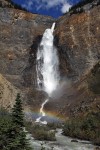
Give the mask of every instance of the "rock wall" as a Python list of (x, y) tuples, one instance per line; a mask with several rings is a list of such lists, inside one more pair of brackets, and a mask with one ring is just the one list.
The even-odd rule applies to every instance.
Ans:
[[(37, 48), (38, 46), (37, 41), (41, 37), (45, 29), (51, 26), (53, 20), (51, 17), (47, 17), (35, 14), (28, 13), (24, 11), (19, 10), (10, 8), (0, 8), (0, 30), (1, 28), (0, 35), (0, 72), (4, 75), (5, 75), (8, 80), (12, 82), (13, 82), (14, 85), (18, 87), (21, 87), (23, 81), (22, 77), (26, 70), (30, 68), (28, 66), (33, 65), (29, 63), (31, 62), (30, 61), (34, 60), (35, 56), (34, 57)], [(32, 78), (32, 74), (30, 78), (30, 73), (27, 74), (29, 80)], [(35, 71), (35, 70), (31, 68), (31, 74), (33, 70), (33, 75)], [(32, 81), (24, 81), (26, 82), (30, 82)]]
[(0, 107), (3, 107), (9, 110), (10, 110), (13, 105), (14, 105), (17, 94), (17, 93), (22, 92), (20, 90), (15, 87), (8, 81), (0, 74)]
[(44, 92), (40, 92), (40, 95), (36, 90), (36, 60), (36, 53), (38, 46), (38, 45), (41, 40), (43, 33), (45, 29), (51, 27), (51, 26), (54, 21), (55, 20), (51, 17), (34, 14), (29, 13), (24, 11), (12, 8), (7, 8), (9, 7), (3, 8), (1, 6), (0, 11), (0, 61), (0, 72), (3, 76), (23, 93), (24, 97), (25, 109), (29, 105), (33, 106), (37, 108), (37, 106), (40, 107), (38, 102), (39, 100), (41, 105), (41, 99), (43, 102), (43, 98), (45, 94), (46, 93), (42, 94)]
[[(93, 8), (89, 11), (71, 15), (67, 14), (61, 17), (56, 21), (55, 38), (54, 43), (58, 50), (59, 60), (60, 60), (59, 69), (61, 77), (61, 85), (59, 90), (54, 96), (46, 106), (46, 111), (52, 111), (59, 115), (66, 116), (66, 117), (70, 114), (75, 114), (75, 112), (82, 112), (84, 107), (83, 102), (87, 106), (91, 101), (91, 106), (94, 106), (91, 99), (96, 100), (93, 102), (97, 103), (99, 96), (94, 94), (89, 91), (88, 87), (87, 78), (88, 78), (92, 68), (98, 63), (100, 56), (100, 11), (100, 6), (98, 5)], [(43, 102), (47, 95), (43, 91), (39, 92), (36, 88), (36, 55), (37, 49), (42, 37), (43, 33), (45, 29), (50, 27), (55, 20), (53, 18), (36, 14), (32, 14), (24, 11), (11, 8), (4, 8), (0, 7), (0, 33), (1, 31), (0, 38), (0, 72), (6, 80), (6, 82), (10, 82), (13, 86), (18, 88), (23, 95), (24, 107), (25, 109), (39, 111), (40, 106), (42, 102)], [(12, 105), (8, 99), (2, 98), (0, 102), (1, 103), (5, 104), (9, 109)], [(9, 91), (6, 86), (4, 92), (8, 91), (9, 94)], [(8, 98), (13, 100), (15, 97), (14, 95), (13, 98)], [(61, 93), (61, 95), (57, 97), (56, 95), (60, 95), (58, 94)], [(8, 94), (4, 94), (7, 96)], [(89, 111), (89, 105), (88, 108)]]
[(92, 9), (86, 12), (81, 13), (77, 14), (74, 14), (70, 16), (67, 14), (63, 16), (57, 21), (57, 25), (55, 33), (55, 43), (58, 48), (59, 52), (60, 62), (60, 67), (62, 71), (61, 73), (66, 76), (67, 73), (67, 77), (72, 79), (80, 79), (80, 77), (86, 75), (97, 62), (99, 61), (100, 57), (100, 14), (100, 6), (97, 6)]
[[(58, 50), (60, 65), (59, 64), (60, 70), (61, 79), (60, 88), (61, 88), (56, 95), (56, 100), (53, 99), (47, 104), (46, 109), (48, 111), (56, 111), (56, 114), (64, 116), (84, 114), (89, 112), (92, 111), (99, 111), (98, 106), (100, 107), (100, 101), (99, 103), (100, 96), (99, 94), (95, 94), (90, 90), (88, 80), (90, 77), (91, 71), (100, 60), (100, 5), (98, 5), (89, 10), (88, 11), (75, 14), (69, 15), (69, 13), (59, 18), (57, 21), (55, 33), (55, 44)], [(99, 81), (100, 80), (96, 81), (99, 85)], [(94, 79), (93, 82), (95, 82)], [(99, 92), (100, 94), (100, 89)]]

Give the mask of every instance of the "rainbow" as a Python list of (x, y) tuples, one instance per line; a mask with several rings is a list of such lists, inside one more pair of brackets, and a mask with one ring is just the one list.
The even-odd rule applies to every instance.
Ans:
[[(47, 118), (47, 120), (52, 120), (52, 122), (59, 122), (57, 121), (61, 122), (64, 122), (65, 121), (65, 117), (61, 115), (57, 116), (58, 115), (54, 112), (46, 112), (46, 114), (45, 118)], [(40, 116), (40, 113), (37, 111), (24, 110), (24, 112), (27, 118), (27, 115), (29, 119), (30, 117), (33, 121)]]

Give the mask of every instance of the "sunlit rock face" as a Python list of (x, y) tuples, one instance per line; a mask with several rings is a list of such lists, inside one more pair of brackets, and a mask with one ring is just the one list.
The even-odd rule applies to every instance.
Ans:
[[(54, 42), (55, 46), (57, 47), (57, 51), (59, 56), (59, 64), (61, 80), (60, 87), (48, 104), (45, 109), (49, 112), (53, 112), (58, 115), (68, 116), (70, 113), (74, 114), (78, 112), (85, 110), (86, 111), (90, 109), (90, 103), (92, 110), (93, 103), (97, 105), (98, 96), (93, 95), (88, 89), (87, 78), (89, 78), (89, 74), (91, 70), (98, 61), (99, 60), (100, 44), (100, 37), (99, 39), (100, 31), (100, 20), (99, 16), (100, 12), (100, 5), (94, 7), (89, 11), (81, 13), (69, 15), (65, 15), (61, 17), (56, 21), (56, 26), (54, 34), (55, 35)], [(23, 92), (24, 98), (24, 108), (29, 110), (39, 111), (41, 105), (45, 98), (47, 98), (47, 94), (43, 91), (37, 91), (36, 86), (37, 88), (36, 73), (36, 56), (38, 47), (44, 33), (45, 29), (50, 28), (53, 22), (55, 22), (51, 17), (38, 15), (37, 14), (33, 14), (23, 11), (10, 8), (0, 8), (0, 25), (1, 29), (0, 40), (0, 73), (9, 81)]]
[(59, 51), (60, 59), (60, 66), (62, 75), (66, 75), (67, 73), (67, 77), (72, 78), (75, 80), (88, 73), (94, 65), (98, 62), (100, 54), (100, 37), (99, 39), (100, 31), (100, 26), (99, 28), (100, 20), (99, 16), (100, 10), (100, 6), (96, 6), (98, 7), (93, 7), (93, 8), (85, 12), (77, 14), (70, 15), (70, 16), (66, 14), (66, 15), (61, 17), (57, 22), (57, 27), (55, 33), (55, 43), (57, 46)]
[(19, 93), (20, 92), (21, 94), (21, 91), (8, 81), (7, 82), (6, 78), (4, 78), (0, 73), (0, 106), (8, 109), (9, 110), (12, 108), (15, 102), (16, 97), (17, 93)]
[[(38, 47), (38, 43), (41, 38), (40, 38), (47, 27), (51, 26), (53, 20), (52, 18), (39, 15), (35, 14), (31, 14), (23, 11), (9, 8), (1, 8), (0, 11), (0, 19), (1, 17), (0, 24), (1, 28), (0, 45), (0, 69), (1, 73), (7, 75), (7, 78), (10, 79), (10, 74), (11, 76), (11, 81), (17, 86), (21, 86), (21, 85), (23, 82), (23, 78), (28, 82), (24, 84), (27, 86), (29, 86), (29, 84), (33, 84), (34, 80), (30, 80), (34, 78), (31, 72), (30, 74), (30, 71), (34, 68), (35, 54), (36, 48)], [(26, 77), (26, 76), (30, 78), (28, 80)], [(22, 78), (21, 78), (22, 76), (24, 77)]]
[(82, 13), (74, 14), (71, 15), (67, 14), (61, 17), (57, 21), (56, 29), (55, 34), (55, 44), (57, 48), (59, 55), (60, 74), (62, 82), (63, 83), (59, 86), (63, 88), (55, 95), (59, 96), (60, 93), (61, 98), (57, 97), (56, 102), (52, 99), (52, 103), (48, 103), (47, 108), (48, 111), (51, 111), (51, 108), (57, 111), (59, 115), (60, 114), (67, 116), (70, 114), (76, 115), (79, 113), (85, 112), (94, 109), (94, 110), (98, 109), (95, 104), (99, 103), (98, 101), (99, 97), (90, 92), (88, 87), (87, 78), (90, 78), (91, 70), (99, 61), (100, 57), (100, 26), (99, 28), (100, 20), (99, 16), (100, 10), (100, 6), (97, 6), (92, 8), (92, 9)]
[(34, 14), (29, 13), (21, 10), (9, 8), (0, 8), (0, 25), (1, 29), (0, 34), (0, 73), (9, 81), (15, 86), (21, 90), (25, 96), (24, 99), (25, 104), (25, 108), (29, 106), (30, 107), (35, 110), (36, 108), (37, 110), (39, 106), (40, 107), (42, 100), (44, 100), (46, 93), (41, 91), (39, 94), (36, 89), (37, 84), (36, 77), (36, 56), (37, 50), (43, 34), (45, 30), (46, 29), (52, 26), (52, 24), (54, 21), (54, 19), (50, 17)]

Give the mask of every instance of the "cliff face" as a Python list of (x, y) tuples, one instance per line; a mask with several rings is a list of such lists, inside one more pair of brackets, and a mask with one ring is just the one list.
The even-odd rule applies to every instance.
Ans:
[[(90, 77), (91, 71), (98, 62), (99, 62), (100, 58), (100, 26), (99, 28), (100, 20), (100, 6), (97, 6), (93, 8), (92, 9), (85, 12), (71, 15), (67, 14), (63, 16), (57, 21), (57, 25), (55, 33), (55, 45), (57, 46), (60, 62), (60, 67), (61, 79), (64, 83), (64, 85), (62, 85), (64, 89), (63, 91), (63, 95), (57, 100), (57, 104), (55, 104), (57, 109), (60, 114), (68, 114), (75, 115), (85, 112), (83, 113), (88, 112), (94, 109), (95, 111), (100, 109), (97, 107), (100, 106), (99, 100), (100, 98), (98, 94), (97, 95), (90, 91), (88, 80)], [(100, 87), (100, 82), (98, 79), (98, 83)], [(50, 108), (48, 105), (48, 109)], [(99, 75), (100, 77), (100, 72)]]
[(0, 70), (2, 74), (6, 74), (5, 75), (9, 80), (13, 81), (13, 84), (17, 86), (21, 86), (22, 81), (21, 77), (24, 71), (29, 64), (30, 66), (29, 62), (31, 58), (29, 57), (32, 57), (33, 61), (35, 58), (35, 52), (34, 52), (34, 56), (32, 53), (31, 46), (33, 50), (34, 51), (36, 51), (37, 47), (37, 43), (38, 43), (45, 29), (51, 26), (53, 19), (49, 17), (45, 17), (40, 15), (32, 14), (22, 11), (14, 9), (6, 8), (1, 8), (0, 11), (0, 25), (1, 29), (0, 40)]
[[(98, 62), (99, 62), (100, 58), (100, 14), (100, 6), (97, 6), (92, 8), (92, 9), (85, 12), (69, 15), (71, 14), (67, 14), (63, 16), (58, 19), (56, 28), (55, 33), (55, 45), (57, 46), (60, 62), (60, 71), (62, 83), (64, 83), (60, 85), (63, 87), (63, 92), (61, 92), (62, 96), (58, 98), (57, 99), (56, 103), (52, 104), (49, 103), (47, 109), (48, 111), (53, 106), (54, 106), (53, 111), (56, 108), (58, 114), (65, 114), (65, 116), (71, 114), (71, 115), (75, 115), (88, 112), (93, 110), (95, 111), (99, 110), (98, 106), (100, 106), (100, 102), (99, 101), (100, 97), (99, 94), (95, 94), (90, 90), (88, 80), (90, 77), (91, 71)], [(100, 82), (99, 80), (97, 81), (100, 87)], [(100, 72), (99, 75), (100, 77)], [(100, 94), (100, 89), (99, 92)]]
[[(36, 56), (36, 52), (37, 48), (42, 36), (45, 29), (51, 27), (51, 26), (54, 21), (51, 17), (34, 14), (29, 13), (24, 11), (11, 8), (0, 8), (0, 58), (0, 73), (9, 81), (15, 86), (21, 90), (25, 98), (24, 97), (24, 102), (28, 101), (29, 104), (33, 104), (33, 108), (35, 102), (35, 106), (35, 108), (38, 104), (37, 100), (39, 96), (36, 96), (35, 92), (36, 80), (36, 68), (35, 70), (36, 62), (35, 60)], [(43, 95), (43, 98), (45, 94), (41, 94), (44, 92), (40, 92), (42, 93), (36, 95)], [(34, 96), (36, 101), (33, 103), (34, 99)], [(30, 99), (30, 101), (27, 100)], [(41, 99), (40, 102), (41, 104)]]
[[(100, 54), (100, 26), (99, 28), (100, 22), (100, 14), (99, 16), (100, 10), (100, 6), (96, 6), (98, 7), (95, 7), (89, 11), (77, 14), (74, 14), (70, 16), (68, 15), (66, 15), (60, 18), (57, 22), (57, 26), (55, 34), (57, 42), (56, 46), (57, 45), (59, 51), (61, 63), (60, 64), (61, 70), (62, 68), (62, 73), (67, 73), (67, 77), (73, 77), (74, 79), (78, 79), (88, 73), (94, 65), (98, 62)], [(65, 65), (65, 66), (63, 65), (64, 63)]]
[[(67, 14), (58, 19), (57, 21), (55, 33), (55, 40), (54, 42), (57, 48), (60, 61), (60, 66), (61, 83), (62, 91), (61, 96), (57, 97), (55, 101), (51, 99), (51, 101), (47, 104), (46, 109), (48, 111), (57, 111), (54, 113), (65, 115), (73, 114), (81, 108), (82, 104), (85, 103), (83, 107), (89, 103), (90, 103), (91, 99), (95, 100), (95, 102), (97, 105), (98, 95), (92, 94), (88, 88), (87, 78), (88, 79), (92, 68), (97, 64), (99, 60), (100, 48), (100, 15), (99, 17), (100, 11), (100, 6), (97, 6), (90, 10), (90, 11), (77, 14), (69, 15)], [(0, 40), (0, 73), (12, 84), (20, 90), (23, 96), (24, 104), (24, 109), (39, 110), (41, 104), (46, 96), (46, 93), (37, 91), (36, 88), (36, 54), (39, 42), (41, 41), (42, 36), (45, 29), (50, 27), (55, 20), (50, 17), (34, 14), (29, 13), (24, 11), (11, 8), (0, 8), (0, 25), (1, 29)]]
[(12, 109), (10, 108), (13, 107), (16, 97), (17, 93), (22, 91), (19, 90), (15, 87), (8, 81), (0, 74), (0, 106), (1, 106), (8, 109), (8, 110)]

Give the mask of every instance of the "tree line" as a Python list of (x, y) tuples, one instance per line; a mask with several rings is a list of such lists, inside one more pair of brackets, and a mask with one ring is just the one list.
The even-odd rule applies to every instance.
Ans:
[(74, 9), (76, 9), (85, 5), (89, 3), (91, 3), (95, 0), (87, 0), (89, 1), (85, 0), (81, 0), (80, 2), (70, 8), (70, 11)]
[(0, 1), (0, 7), (6, 7), (13, 8), (26, 11), (28, 12), (29, 11), (25, 8), (24, 8), (20, 5), (15, 3), (11, 0), (6, 0), (4, 1), (8, 3), (6, 4), (3, 3), (5, 2)]
[(32, 150), (29, 144), (29, 142), (27, 138), (26, 137), (26, 133), (24, 129), (25, 129), (24, 122), (24, 116), (23, 111), (22, 104), (20, 96), (20, 94), (17, 94), (17, 96), (14, 107), (12, 109), (11, 113), (9, 113), (3, 108), (1, 108), (0, 113), (0, 150)]

